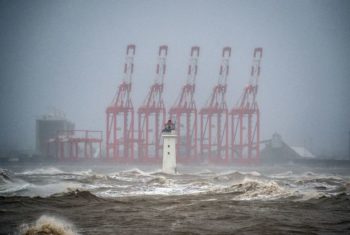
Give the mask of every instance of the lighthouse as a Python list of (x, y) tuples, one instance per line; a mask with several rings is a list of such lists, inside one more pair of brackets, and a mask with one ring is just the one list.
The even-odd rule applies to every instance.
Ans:
[(170, 120), (165, 124), (165, 128), (162, 130), (163, 144), (163, 164), (162, 169), (163, 173), (172, 174), (176, 174), (176, 137), (177, 137), (175, 129), (175, 124)]

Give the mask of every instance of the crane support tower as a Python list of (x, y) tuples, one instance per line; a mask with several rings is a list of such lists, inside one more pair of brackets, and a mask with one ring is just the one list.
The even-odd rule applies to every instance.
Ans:
[(168, 47), (165, 45), (159, 46), (158, 57), (158, 63), (156, 69), (156, 75), (154, 83), (151, 87), (147, 96), (142, 106), (138, 110), (138, 157), (140, 162), (149, 163), (161, 162), (161, 152), (162, 148), (161, 141), (161, 130), (162, 126), (165, 122), (166, 110), (164, 104), (162, 93), (163, 93), (163, 85), (164, 79), (166, 72), (166, 59), (168, 51)]
[(196, 161), (197, 160), (197, 109), (196, 104), (194, 99), (195, 87), (195, 82), (198, 70), (198, 66), (197, 66), (200, 49), (197, 45), (191, 48), (190, 59), (187, 74), (187, 79), (186, 83), (182, 88), (180, 96), (177, 99), (175, 103), (169, 112), (171, 120), (175, 120), (176, 122), (177, 143), (176, 146), (177, 158), (177, 162), (187, 163)]
[(235, 108), (232, 109), (230, 113), (231, 121), (231, 134), (232, 138), (231, 143), (231, 159), (240, 163), (257, 163), (259, 159), (260, 123), (260, 113), (256, 98), (258, 90), (258, 83), (261, 70), (260, 67), (260, 63), (262, 58), (263, 50), (262, 48), (255, 48), (253, 54), (253, 60), (251, 70), (251, 75), (249, 83), (244, 89), (243, 93), (238, 102)]
[(134, 58), (136, 46), (132, 44), (127, 46), (126, 53), (126, 57), (124, 69), (124, 77), (113, 100), (111, 105), (106, 110), (106, 156), (107, 160), (114, 160), (124, 162), (135, 161), (134, 154), (134, 107), (131, 98), (132, 78), (134, 67)]
[(216, 86), (214, 87), (205, 107), (200, 110), (200, 153), (202, 158), (208, 159), (209, 162), (218, 163), (223, 163), (228, 161), (229, 154), (228, 153), (228, 110), (226, 102), (227, 79), (229, 72), (229, 60), (231, 56), (231, 47), (224, 47), (222, 53), (222, 59), (220, 69), (218, 82)]

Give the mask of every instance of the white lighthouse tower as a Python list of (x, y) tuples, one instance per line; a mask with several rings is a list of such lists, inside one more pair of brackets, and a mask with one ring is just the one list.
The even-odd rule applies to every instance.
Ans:
[(163, 142), (163, 164), (162, 169), (163, 173), (172, 174), (176, 174), (176, 137), (177, 137), (175, 129), (175, 125), (169, 120), (165, 125), (165, 127), (162, 132)]

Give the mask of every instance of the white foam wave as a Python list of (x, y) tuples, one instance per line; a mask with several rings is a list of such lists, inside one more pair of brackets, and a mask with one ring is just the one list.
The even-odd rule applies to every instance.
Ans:
[(56, 194), (65, 193), (70, 190), (87, 190), (96, 195), (102, 197), (115, 197), (139, 195), (180, 195), (202, 193), (230, 193), (232, 192), (235, 200), (271, 200), (280, 198), (293, 197), (304, 200), (316, 197), (335, 195), (341, 193), (349, 193), (350, 184), (347, 178), (335, 175), (317, 174), (312, 172), (308, 172), (301, 174), (296, 174), (292, 171), (288, 171), (268, 176), (263, 175), (259, 172), (255, 171), (231, 171), (216, 173), (208, 170), (197, 173), (173, 175), (168, 175), (164, 174), (158, 169), (152, 172), (147, 172), (136, 168), (110, 173), (96, 173), (91, 169), (79, 171), (66, 171), (53, 167), (46, 167), (23, 172), (13, 175), (8, 179), (7, 175), (3, 175), (3, 183), (0, 182), (0, 195), (10, 196), (14, 195), (27, 196), (37, 196), (46, 197)]
[(245, 175), (255, 176), (256, 177), (262, 176), (262, 174), (256, 171), (252, 171), (248, 172), (239, 172)]
[(64, 174), (65, 172), (57, 168), (53, 167), (49, 167), (45, 168), (39, 168), (31, 170), (24, 171), (19, 173), (16, 173), (16, 175), (41, 175), (39, 174), (49, 175)]
[(295, 196), (294, 192), (284, 187), (280, 186), (277, 182), (273, 181), (263, 181), (257, 180), (245, 179), (242, 184), (236, 185), (233, 188), (238, 191), (242, 193), (233, 199), (248, 200), (271, 200), (290, 197)]
[(19, 195), (21, 191), (23, 191), (27, 189), (30, 185), (29, 183), (14, 183), (10, 182), (5, 185), (1, 185), (0, 188), (0, 195), (5, 195), (3, 196), (10, 195)]
[(225, 172), (221, 174), (218, 175), (227, 175), (238, 174), (252, 176), (261, 176), (261, 173), (260, 173), (256, 171), (229, 171)]
[(13, 181), (13, 175), (11, 171), (4, 169), (0, 168), (0, 185), (3, 184), (7, 184), (9, 182)]
[(64, 219), (53, 216), (43, 215), (32, 224), (22, 224), (19, 229), (19, 234), (24, 235), (38, 234), (45, 235), (78, 235), (78, 233), (75, 227), (72, 223), (68, 222)]
[(88, 170), (78, 171), (73, 171), (72, 174), (76, 175), (89, 176), (94, 174), (92, 169), (86, 169)]
[(0, 185), (0, 196), (22, 196), (33, 197), (37, 196), (44, 197), (48, 197), (52, 195), (60, 193), (64, 193), (68, 191), (77, 189), (82, 190), (93, 190), (107, 185), (95, 185), (83, 184), (76, 182), (69, 182), (59, 181), (54, 183), (50, 183), (40, 184), (30, 183), (20, 179), (16, 179), (16, 180), (12, 182), (8, 182), (7, 184)]
[(270, 177), (274, 178), (285, 179), (283, 178), (288, 178), (292, 176), (293, 176), (293, 171), (285, 171), (287, 172), (283, 172), (271, 175)]
[(172, 183), (172, 181), (163, 176), (158, 176), (156, 177), (155, 177), (151, 179), (148, 181), (147, 182), (148, 185), (170, 185), (168, 184)]
[(23, 180), (13, 176), (9, 171), (5, 170), (2, 172), (0, 172), (1, 173), (0, 191), (0, 195), (3, 196), (11, 196), (18, 195), (22, 192), (26, 190), (30, 185), (31, 184)]
[(139, 176), (137, 175), (142, 176), (149, 176), (150, 174), (137, 168), (134, 168), (132, 169), (119, 172), (120, 175), (128, 175)]

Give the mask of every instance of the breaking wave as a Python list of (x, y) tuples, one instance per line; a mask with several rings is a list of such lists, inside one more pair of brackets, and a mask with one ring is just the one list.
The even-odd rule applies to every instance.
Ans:
[(78, 235), (78, 232), (77, 232), (75, 227), (70, 223), (63, 219), (52, 216), (44, 215), (41, 216), (41, 217), (36, 220), (33, 224), (24, 224), (20, 226), (19, 233), (21, 235), (74, 235)]
[[(113, 234), (117, 232), (122, 234), (153, 233), (165, 234), (172, 233), (225, 234), (258, 233), (265, 229), (269, 233), (322, 233), (343, 233), (349, 226), (350, 176), (348, 172), (314, 168), (312, 173), (309, 167), (301, 169), (279, 168), (261, 168), (257, 171), (251, 167), (241, 169), (212, 167), (204, 169), (187, 166), (179, 168), (181, 174), (172, 175), (163, 173), (157, 168), (145, 166), (128, 170), (123, 166), (95, 166), (87, 170), (83, 165), (61, 166), (26, 169), (15, 166), (9, 170), (0, 168), (0, 234), (40, 235)], [(319, 224), (318, 220), (328, 222)], [(231, 230), (235, 226), (239, 230)]]
[(0, 169), (0, 195), (5, 196), (12, 196), (24, 191), (28, 188), (30, 184), (29, 183), (17, 178), (9, 171), (4, 169)]
[(1, 169), (0, 167), (0, 184), (7, 183), (5, 182), (11, 181), (11, 179), (10, 172), (7, 170), (5, 169)]
[(149, 176), (150, 174), (137, 168), (133, 168), (133, 169), (122, 171), (118, 173), (119, 175), (124, 176)]
[(244, 179), (241, 183), (232, 185), (228, 187), (221, 190), (218, 190), (219, 192), (230, 193), (234, 195), (233, 200), (271, 200), (298, 196), (296, 193), (284, 187), (280, 186), (277, 182), (273, 181), (265, 181), (249, 179)]
[(64, 174), (65, 172), (57, 168), (53, 167), (50, 167), (46, 168), (39, 168), (31, 170), (27, 170), (19, 173), (16, 174), (18, 175), (49, 175)]
[(178, 195), (211, 193), (227, 193), (231, 194), (234, 200), (271, 200), (283, 198), (291, 198), (299, 200), (306, 200), (314, 198), (327, 197), (332, 197), (342, 193), (350, 194), (350, 183), (349, 178), (337, 175), (318, 174), (313, 172), (307, 172), (299, 174), (289, 171), (268, 175), (255, 171), (228, 171), (224, 172), (208, 170), (203, 170), (193, 173), (193, 172), (174, 175), (163, 174), (159, 169), (150, 171), (146, 171), (136, 168), (128, 170), (113, 171), (110, 173), (104, 173), (90, 169), (78, 171), (63, 170), (55, 167), (47, 167), (28, 170), (17, 173), (4, 169), (0, 169), (0, 196), (6, 196), (49, 197), (53, 195), (63, 194), (78, 190), (81, 191), (87, 191), (101, 198), (112, 198), (130, 196), (155, 195)]

